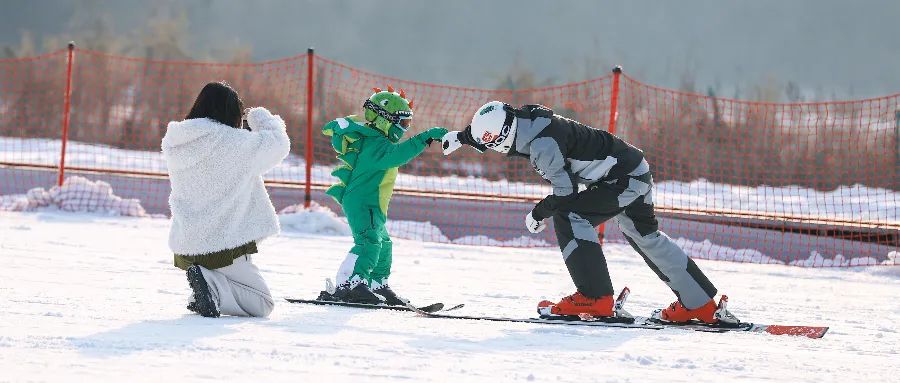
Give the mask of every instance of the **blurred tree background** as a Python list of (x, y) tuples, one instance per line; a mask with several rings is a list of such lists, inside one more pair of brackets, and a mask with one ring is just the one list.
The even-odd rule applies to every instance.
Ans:
[[(605, 129), (605, 107), (602, 91), (585, 84), (569, 95), (552, 91), (520, 92), (524, 90), (587, 80), (607, 75), (614, 64), (623, 64), (626, 74), (645, 83), (690, 93), (678, 96), (640, 93), (624, 89), (618, 133), (642, 148), (655, 163), (658, 179), (691, 180), (703, 177), (715, 182), (761, 185), (797, 184), (822, 189), (857, 183), (896, 189), (900, 146), (895, 117), (896, 99), (868, 104), (769, 110), (731, 103), (728, 98), (770, 103), (820, 101), (878, 96), (900, 92), (900, 45), (895, 24), (900, 18), (900, 2), (819, 0), (732, 2), (707, 2), (703, 0), (618, 2), (471, 0), (444, 2), (413, 1), (207, 0), (180, 1), (96, 0), (6, 0), (0, 17), (0, 59), (22, 58), (58, 51), (73, 39), (79, 48), (97, 53), (79, 55), (75, 73), (71, 138), (129, 149), (156, 150), (167, 121), (182, 117), (203, 81), (223, 78), (236, 86), (249, 105), (265, 104), (284, 115), (295, 138), (305, 129), (302, 74), (305, 57), (255, 66), (192, 65), (186, 62), (242, 64), (301, 55), (312, 45), (323, 57), (378, 74), (416, 81), (492, 89), (509, 94), (509, 103), (542, 102), (565, 115)], [(65, 57), (59, 56), (46, 63), (0, 66), (0, 136), (58, 138), (61, 110), (57, 97), (65, 79), (57, 69)], [(461, 155), (453, 165), (442, 157), (427, 155), (408, 169), (418, 175), (470, 175), (515, 181), (534, 181), (528, 169)], [(360, 89), (318, 89), (316, 94), (331, 101), (316, 111), (316, 124), (358, 110), (361, 89), (388, 84), (359, 84)], [(419, 110), (436, 117), (426, 122), (459, 128), (462, 123), (441, 112), (442, 105), (418, 102)], [(859, 179), (857, 170), (863, 166), (894, 171), (882, 177)], [(319, 73), (317, 83), (347, 77)], [(151, 61), (124, 61), (103, 54), (141, 58)], [(106, 84), (100, 89), (78, 89), (87, 84)], [(293, 150), (302, 153), (302, 140), (296, 139)]]

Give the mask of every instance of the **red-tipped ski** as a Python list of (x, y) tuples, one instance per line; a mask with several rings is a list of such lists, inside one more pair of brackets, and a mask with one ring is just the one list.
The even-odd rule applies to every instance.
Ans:
[(828, 327), (804, 326), (771, 325), (757, 325), (758, 330), (755, 332), (764, 332), (775, 335), (805, 336), (814, 339), (822, 338), (828, 330)]

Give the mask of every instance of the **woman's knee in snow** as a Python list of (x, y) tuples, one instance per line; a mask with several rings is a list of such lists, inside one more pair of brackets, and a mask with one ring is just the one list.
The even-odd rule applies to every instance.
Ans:
[(253, 317), (267, 318), (271, 313), (274, 309), (274, 300), (270, 297), (260, 297), (258, 304), (244, 310)]

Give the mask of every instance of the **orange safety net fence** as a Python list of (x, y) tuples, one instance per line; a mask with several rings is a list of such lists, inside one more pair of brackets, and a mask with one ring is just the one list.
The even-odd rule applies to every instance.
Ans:
[[(291, 156), (264, 177), (277, 210), (309, 200), (341, 212), (323, 190), (336, 180), (330, 174), (338, 161), (320, 127), (332, 119), (362, 112), (362, 103), (374, 87), (402, 88), (415, 104), (412, 134), (436, 125), (456, 131), (465, 127), (478, 106), (493, 99), (516, 105), (538, 103), (551, 107), (557, 113), (616, 134), (645, 151), (656, 181), (654, 195), (661, 227), (695, 258), (808, 266), (839, 266), (900, 264), (898, 224), (900, 95), (860, 101), (796, 104), (758, 103), (709, 97), (650, 86), (618, 73), (583, 82), (543, 88), (506, 90), (464, 88), (409, 81), (366, 72), (311, 53), (270, 62), (234, 64), (158, 61), (117, 56), (77, 49), (24, 59), (0, 60), (0, 195), (25, 194), (30, 188), (54, 186), (60, 173), (107, 182), (119, 197), (138, 199), (149, 214), (168, 214), (169, 185), (159, 145), (168, 121), (182, 119), (205, 82), (225, 80), (237, 89), (247, 106), (261, 105), (284, 117), (292, 143)], [(436, 143), (418, 158), (401, 168), (389, 214), (389, 229), (398, 237), (427, 241), (515, 247), (556, 246), (552, 228), (536, 236), (524, 230), (523, 217), (550, 189), (525, 161), (490, 152), (480, 155), (467, 147), (445, 158)], [(625, 241), (613, 223), (602, 232), (607, 241)], [(69, 110), (63, 100), (68, 80), (71, 84)], [(65, 160), (62, 165), (62, 143), (66, 141)], [(83, 199), (95, 199), (97, 194), (85, 193)]]

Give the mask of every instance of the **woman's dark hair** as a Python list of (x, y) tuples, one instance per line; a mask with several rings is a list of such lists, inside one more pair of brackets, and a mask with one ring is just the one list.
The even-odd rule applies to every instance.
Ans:
[(205, 85), (197, 97), (190, 111), (184, 119), (208, 118), (229, 126), (236, 128), (240, 128), (242, 122), (241, 118), (243, 109), (243, 103), (236, 91), (225, 82), (211, 82)]

